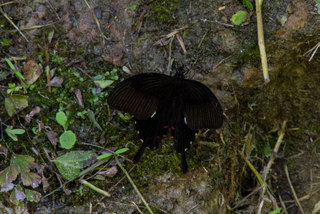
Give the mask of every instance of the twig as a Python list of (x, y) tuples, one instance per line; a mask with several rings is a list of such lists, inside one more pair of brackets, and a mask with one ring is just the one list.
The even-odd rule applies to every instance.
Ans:
[(0, 11), (5, 18), (9, 21), (12, 26), (13, 24), (13, 26), (21, 35), (28, 43), (29, 41), (27, 38), (20, 30), (14, 23), (10, 18), (11, 17), (8, 17), (6, 13), (5, 13), (1, 7), (0, 6)]
[(95, 169), (99, 166), (109, 161), (110, 158), (108, 158), (100, 160), (94, 164), (90, 167), (80, 172), (78, 176), (69, 181), (66, 182), (62, 185), (46, 195), (41, 198), (41, 200), (42, 200), (47, 197), (53, 194), (58, 191), (62, 188), (64, 188), (67, 184), (84, 175)]
[(81, 183), (87, 186), (97, 192), (107, 197), (111, 197), (110, 193), (107, 192), (97, 187), (90, 183), (85, 180), (81, 179), (80, 182)]
[(272, 154), (266, 167), (265, 167), (262, 175), (263, 183), (264, 184), (262, 190), (260, 197), (260, 205), (257, 213), (260, 214), (263, 206), (264, 201), (264, 197), (266, 190), (267, 184), (266, 186), (267, 175), (268, 175), (272, 165), (273, 165), (275, 159), (281, 145), (283, 138), (285, 134), (285, 129), (287, 121), (285, 120), (282, 125), (281, 129), (279, 132), (279, 136), (275, 146)]
[(260, 51), (260, 55), (263, 73), (265, 84), (269, 82), (270, 82), (270, 80), (268, 70), (267, 58), (266, 53), (264, 39), (263, 24), (262, 20), (262, 16), (261, 12), (262, 4), (263, 0), (255, 0), (256, 9), (257, 21), (258, 40), (259, 49)]
[(198, 19), (193, 21), (189, 24), (185, 25), (184, 26), (177, 29), (175, 29), (170, 33), (166, 35), (161, 36), (162, 38), (154, 43), (154, 45), (163, 45), (163, 41), (167, 39), (171, 38), (180, 32), (190, 27), (198, 22), (199, 21)]
[(103, 42), (105, 42), (105, 38), (107, 41), (108, 39), (104, 34), (101, 28), (100, 22), (99, 21), (95, 14), (92, 10), (91, 7), (87, 1), (88, 0), (84, 0), (84, 1), (89, 9), (91, 10), (93, 17), (96, 23), (101, 35), (103, 39)]
[(255, 189), (239, 201), (236, 201), (234, 205), (231, 209), (232, 210), (236, 209), (238, 207), (251, 196), (255, 194), (259, 191), (260, 191), (262, 187), (261, 186), (256, 188)]
[(312, 60), (315, 54), (320, 46), (320, 42), (319, 41), (316, 45), (305, 53), (304, 56), (310, 55), (311, 51), (312, 53), (309, 59), (309, 62)]
[(143, 214), (143, 212), (141, 210), (134, 201), (130, 201), (138, 211), (139, 213)]
[(188, 210), (185, 214), (188, 214), (189, 213), (198, 206), (200, 205), (198, 204), (195, 205)]
[(2, 3), (1, 2), (0, 7), (7, 5), (17, 3), (15, 1), (11, 1), (9, 2)]
[(296, 202), (297, 203), (302, 214), (304, 214), (304, 212), (299, 200), (294, 189), (289, 176), (287, 164), (286, 166), (285, 164), (284, 168), (286, 176), (292, 192)]
[(128, 179), (131, 184), (138, 195), (146, 207), (148, 211), (152, 214), (153, 214), (153, 212), (144, 198), (136, 186), (128, 173), (119, 161), (119, 160), (116, 156), (115, 158), (117, 163), (121, 170), (124, 172)]

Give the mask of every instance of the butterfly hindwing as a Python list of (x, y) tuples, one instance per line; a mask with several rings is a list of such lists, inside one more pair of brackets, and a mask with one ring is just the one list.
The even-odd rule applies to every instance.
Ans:
[(221, 127), (223, 122), (223, 112), (221, 107), (217, 99), (210, 89), (201, 83), (196, 81), (190, 80), (184, 80), (184, 87), (185, 89), (183, 94), (185, 103), (185, 114), (187, 125), (191, 129), (195, 130), (203, 128), (207, 128), (216, 129)]

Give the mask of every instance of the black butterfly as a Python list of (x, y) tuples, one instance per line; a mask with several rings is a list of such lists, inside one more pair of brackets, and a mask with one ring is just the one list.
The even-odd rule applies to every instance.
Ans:
[(162, 136), (167, 134), (168, 130), (174, 138), (174, 147), (177, 153), (181, 153), (181, 168), (184, 174), (187, 172), (187, 164), (185, 156), (185, 150), (190, 147), (190, 143), (195, 140), (195, 134), (199, 129), (204, 128), (217, 129), (221, 127), (223, 122), (223, 111), (217, 99), (208, 87), (197, 81), (184, 79), (184, 70), (178, 69), (174, 77), (156, 73), (144, 73), (135, 75), (119, 83), (111, 92), (107, 100), (108, 104), (113, 108), (132, 114), (136, 121), (136, 128), (139, 132), (138, 136), (143, 140), (143, 143), (133, 160), (135, 164), (139, 161), (146, 147), (157, 147), (161, 141)]

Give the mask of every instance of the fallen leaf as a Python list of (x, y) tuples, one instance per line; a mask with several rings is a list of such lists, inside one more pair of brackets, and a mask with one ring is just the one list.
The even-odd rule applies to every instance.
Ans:
[(114, 81), (112, 80), (94, 80), (94, 82), (96, 85), (96, 86), (101, 88), (102, 89), (103, 89), (111, 85)]
[(10, 166), (14, 166), (18, 173), (25, 172), (29, 172), (30, 170), (30, 168), (34, 162), (34, 158), (30, 156), (26, 155), (21, 155), (15, 154), (11, 159), (11, 161)]
[(34, 188), (38, 187), (41, 182), (41, 176), (35, 173), (31, 172), (21, 172), (21, 178), (23, 185), (28, 186), (32, 186), (30, 187)]
[(61, 87), (63, 82), (63, 78), (57, 77), (55, 77), (51, 80), (50, 81), (47, 85), (47, 87), (51, 86), (52, 87)]
[(105, 171), (101, 171), (96, 174), (101, 175), (102, 175), (110, 177), (113, 177), (118, 171), (117, 167), (116, 166), (112, 166), (112, 167)]
[(40, 77), (41, 73), (41, 69), (39, 65), (34, 61), (33, 60), (29, 60), (24, 66), (24, 77), (27, 84), (32, 84)]
[(31, 123), (30, 122), (34, 115), (40, 113), (41, 109), (40, 107), (36, 106), (30, 113), (25, 116), (25, 119), (27, 123)]
[(7, 112), (10, 117), (19, 110), (21, 110), (27, 107), (28, 107), (28, 96), (14, 94), (9, 97), (5, 98), (5, 107)]
[(37, 173), (41, 175), (42, 183), (43, 190), (46, 191), (50, 185), (49, 184), (48, 180), (47, 179), (44, 175), (44, 169), (47, 167), (44, 165), (40, 165), (37, 171)]
[(23, 191), (22, 187), (19, 185), (17, 185), (17, 186), (11, 193), (9, 198), (10, 202), (16, 205), (20, 203), (19, 202), (24, 200), (25, 198), (26, 197), (24, 192)]
[(56, 146), (59, 141), (58, 136), (59, 135), (55, 132), (50, 130), (51, 131), (45, 131), (45, 133), (52, 145)]
[(77, 103), (83, 108), (84, 108), (83, 99), (82, 98), (82, 94), (80, 89), (76, 89), (75, 94), (77, 99)]
[(38, 192), (33, 190), (25, 189), (25, 191), (26, 199), (31, 202), (39, 202), (41, 198), (42, 194), (41, 196), (41, 193)]
[(174, 37), (168, 37), (170, 38), (166, 37), (164, 37), (162, 38), (153, 44), (155, 45), (164, 46), (168, 44), (172, 41)]
[(77, 177), (79, 175), (80, 171), (83, 167), (83, 163), (87, 160), (91, 159), (91, 158), (94, 153), (91, 151), (73, 151), (65, 154), (59, 157), (54, 160), (51, 160), (54, 162), (62, 176), (66, 179), (70, 181)]
[(182, 38), (179, 33), (175, 35), (177, 36), (176, 37), (185, 55), (186, 53), (187, 52)]

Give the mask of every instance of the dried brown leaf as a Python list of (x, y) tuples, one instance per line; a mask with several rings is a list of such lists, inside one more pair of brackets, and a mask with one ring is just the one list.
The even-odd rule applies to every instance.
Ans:
[(83, 104), (82, 94), (80, 89), (76, 89), (75, 94), (77, 99), (77, 103), (83, 108), (84, 108), (84, 102)]
[(59, 135), (55, 132), (50, 130), (51, 131), (45, 131), (45, 133), (47, 136), (49, 140), (52, 144), (52, 145), (56, 146), (59, 141), (58, 136)]
[(40, 77), (41, 73), (41, 69), (39, 65), (34, 61), (33, 60), (29, 60), (24, 66), (24, 77), (27, 84), (32, 84)]
[(51, 80), (50, 81), (47, 85), (49, 88), (49, 86), (52, 87), (61, 87), (63, 82), (63, 78), (57, 77), (55, 77)]
[(30, 122), (34, 115), (40, 113), (41, 109), (40, 107), (36, 106), (30, 113), (25, 116), (25, 119), (27, 123), (31, 123)]
[(109, 177), (113, 177), (116, 173), (117, 175), (118, 170), (116, 166), (112, 166), (112, 167), (105, 171), (101, 171), (96, 174), (100, 175), (107, 176)]

